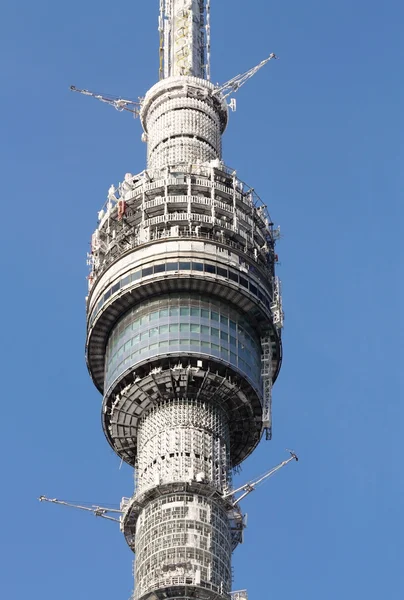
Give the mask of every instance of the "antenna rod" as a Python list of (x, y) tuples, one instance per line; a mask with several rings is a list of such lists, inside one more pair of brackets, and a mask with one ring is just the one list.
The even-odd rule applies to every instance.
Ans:
[(242, 495), (234, 501), (233, 505), (236, 505), (255, 489), (261, 482), (267, 479), (273, 475), (282, 468), (294, 460), (297, 462), (299, 460), (297, 456), (293, 451), (289, 451), (291, 455), (289, 459), (285, 460), (275, 467), (270, 470), (262, 476), (256, 480), (248, 483), (244, 484), (238, 488), (229, 492), (223, 496), (224, 498), (232, 496), (241, 491), (245, 491)]
[(268, 58), (267, 58), (262, 61), (257, 65), (244, 73), (236, 76), (230, 80), (223, 84), (217, 87), (214, 93), (215, 95), (222, 94), (224, 98), (226, 98), (237, 91), (241, 87), (250, 79), (264, 66), (270, 61), (279, 58), (273, 53), (271, 53)]
[(47, 502), (61, 505), (71, 507), (93, 513), (97, 517), (102, 517), (102, 518), (120, 523), (120, 519), (108, 516), (107, 512), (108, 513), (117, 513), (122, 514), (122, 511), (118, 509), (107, 508), (94, 505), (90, 507), (85, 506), (65, 501), (59, 500), (55, 498), (51, 499), (43, 495), (42, 495), (37, 499), (41, 502)]

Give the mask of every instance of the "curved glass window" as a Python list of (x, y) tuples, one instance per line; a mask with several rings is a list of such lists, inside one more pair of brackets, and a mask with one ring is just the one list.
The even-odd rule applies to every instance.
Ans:
[(189, 353), (207, 355), (223, 360), (243, 373), (257, 389), (261, 390), (261, 348), (258, 334), (238, 311), (219, 301), (196, 295), (182, 295), (176, 296), (165, 296), (150, 302), (139, 305), (124, 315), (114, 327), (107, 344), (105, 373), (105, 389), (108, 389), (115, 379), (130, 367), (134, 367), (138, 362), (163, 354)]

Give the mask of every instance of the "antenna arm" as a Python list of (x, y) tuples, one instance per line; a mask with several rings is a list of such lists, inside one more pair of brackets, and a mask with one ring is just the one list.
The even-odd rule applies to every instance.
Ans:
[(233, 506), (235, 506), (248, 495), (253, 491), (254, 491), (259, 484), (273, 475), (282, 468), (289, 464), (292, 460), (298, 461), (298, 457), (294, 452), (290, 451), (290, 458), (281, 462), (280, 464), (270, 470), (259, 478), (251, 482), (245, 484), (236, 489), (229, 492), (223, 496), (225, 498), (231, 496), (233, 496), (239, 492), (245, 492), (239, 497), (233, 501)]
[(251, 69), (242, 74), (238, 75), (224, 84), (218, 87), (213, 93), (213, 95), (217, 95), (222, 94), (223, 98), (225, 99), (233, 93), (237, 92), (240, 87), (241, 87), (261, 69), (265, 65), (271, 60), (279, 58), (273, 53), (271, 53), (268, 58), (267, 58), (262, 61), (257, 65)]
[(233, 502), (233, 506), (235, 506), (248, 495), (253, 491), (255, 490), (255, 486), (250, 486), (242, 495)]
[(41, 502), (47, 502), (64, 506), (70, 507), (89, 512), (93, 514), (97, 517), (101, 517), (105, 519), (114, 521), (119, 523), (120, 519), (113, 517), (108, 516), (108, 513), (117, 513), (122, 514), (122, 511), (117, 509), (107, 508), (94, 505), (90, 507), (72, 503), (54, 498), (52, 499), (46, 497), (42, 495), (37, 499)]
[(111, 97), (105, 96), (89, 90), (77, 88), (77, 87), (71, 84), (70, 89), (71, 91), (80, 93), (80, 94), (92, 97), (100, 101), (108, 104), (112, 106), (117, 110), (121, 112), (125, 110), (132, 113), (136, 118), (140, 112), (140, 102), (134, 102), (134, 101), (116, 97)]

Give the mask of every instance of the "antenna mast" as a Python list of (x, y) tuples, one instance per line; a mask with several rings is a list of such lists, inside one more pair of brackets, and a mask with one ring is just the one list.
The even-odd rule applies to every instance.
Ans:
[(210, 76), (210, 0), (160, 0), (159, 28), (160, 38), (160, 46), (159, 50), (160, 56), (160, 79), (176, 76), (192, 76), (209, 80)]

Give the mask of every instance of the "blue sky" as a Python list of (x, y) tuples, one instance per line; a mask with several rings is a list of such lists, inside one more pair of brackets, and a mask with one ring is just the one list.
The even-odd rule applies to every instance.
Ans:
[[(307, 0), (283, 2), (212, 0), (212, 80), (222, 82), (252, 66), (274, 50), (281, 59), (268, 65), (237, 94), (238, 108), (224, 137), (224, 159), (262, 196), (283, 236), (278, 248), (286, 314), (283, 369), (274, 390), (274, 437), (245, 462), (239, 481), (247, 480), (283, 460), (286, 446), (294, 448), (301, 458), (244, 501), (249, 516), (246, 543), (234, 553), (235, 589), (248, 588), (250, 600), (398, 599), (403, 597), (402, 438), (399, 369), (401, 349), (399, 312), (402, 222), (403, 105), (403, 6), (401, 2)], [(2, 33), (0, 37), (0, 168), (3, 183), (2, 274), (2, 460), (0, 560), (0, 596), (12, 600), (127, 599), (132, 589), (131, 554), (115, 525), (82, 513), (36, 502), (40, 494), (75, 500), (114, 504), (132, 492), (132, 471), (119, 463), (103, 436), (100, 423), (100, 396), (92, 386), (84, 362), (86, 271), (85, 259), (92, 230), (110, 184), (144, 168), (145, 152), (139, 123), (103, 104), (68, 92), (71, 85), (137, 98), (156, 81), (158, 67), (157, 2), (86, 0), (65, 2), (3, 0), (0, 10)]]

